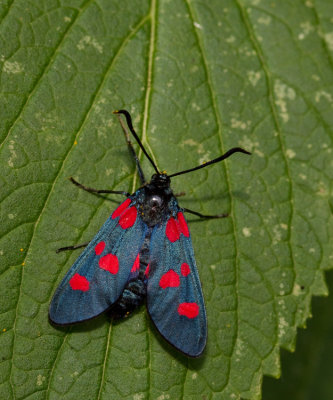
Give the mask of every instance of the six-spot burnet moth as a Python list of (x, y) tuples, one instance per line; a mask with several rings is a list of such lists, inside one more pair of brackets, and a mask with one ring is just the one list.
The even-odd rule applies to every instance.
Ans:
[[(97, 190), (84, 186), (71, 178), (72, 182), (82, 189), (94, 193), (112, 193), (126, 196), (126, 200), (118, 206), (93, 239), (87, 244), (65, 247), (57, 251), (74, 249), (87, 246), (70, 269), (55, 292), (49, 308), (49, 317), (52, 323), (59, 325), (73, 324), (91, 319), (108, 310), (115, 319), (126, 316), (146, 300), (148, 313), (160, 334), (172, 345), (186, 355), (192, 357), (199, 357), (205, 348), (207, 333), (206, 312), (189, 230), (184, 216), (184, 212), (193, 214), (201, 218), (222, 218), (227, 214), (206, 215), (184, 208), (179, 207), (178, 202), (170, 187), (170, 179), (176, 176), (197, 170), (226, 159), (235, 152), (250, 153), (238, 147), (231, 149), (223, 155), (199, 166), (170, 175), (159, 171), (144, 147), (133, 128), (130, 114), (125, 110), (114, 111), (119, 118), (130, 152), (134, 158), (141, 183), (141, 187), (133, 195), (123, 191)], [(120, 114), (124, 114), (130, 131), (155, 170), (150, 182), (147, 182)]]

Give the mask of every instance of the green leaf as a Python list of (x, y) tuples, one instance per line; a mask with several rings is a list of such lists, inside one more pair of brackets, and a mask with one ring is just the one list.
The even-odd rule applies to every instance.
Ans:
[[(263, 390), (263, 400), (279, 400), (283, 398), (290, 398), (294, 400), (315, 399), (328, 399), (332, 397), (332, 384), (331, 377), (333, 372), (332, 355), (332, 347), (333, 321), (331, 317), (333, 304), (333, 297), (331, 293), (328, 299), (319, 298), (315, 298), (312, 305), (313, 319), (309, 320), (306, 330), (300, 330), (297, 340), (297, 350), (296, 354), (282, 352), (281, 357), (282, 371), (281, 376), (281, 380), (276, 380), (268, 377), (264, 379)], [(331, 272), (327, 276), (329, 290), (333, 291), (333, 273)]]
[[(0, 265), (0, 397), (8, 399), (41, 399), (178, 398), (259, 399), (263, 374), (278, 377), (280, 373), (279, 348), (294, 350), (297, 327), (304, 326), (309, 315), (312, 296), (327, 294), (323, 271), (332, 267), (332, 127), (333, 122), (332, 25), (333, 4), (326, 1), (265, 2), (261, 0), (211, 1), (100, 1), (69, 0), (65, 2), (34, 0), (27, 2), (17, 0), (4, 2), (0, 7), (1, 106), (0, 111), (1, 214)], [(112, 324), (103, 316), (86, 324), (58, 330), (48, 323), (48, 307), (54, 291), (80, 252), (55, 254), (57, 248), (90, 240), (120, 200), (114, 195), (107, 200), (79, 190), (66, 179), (71, 176), (92, 187), (133, 191), (139, 183), (118, 123), (111, 111), (124, 107), (132, 113), (135, 127), (160, 169), (171, 173), (195, 166), (239, 145), (254, 153), (250, 158), (239, 153), (223, 163), (173, 179), (174, 192), (186, 191), (179, 204), (204, 213), (229, 212), (230, 218), (194, 223), (195, 218), (188, 218), (206, 303), (208, 318), (208, 341), (205, 353), (200, 359), (189, 360), (165, 343), (150, 323), (144, 307), (127, 320)], [(140, 154), (144, 169), (150, 174), (153, 170)]]

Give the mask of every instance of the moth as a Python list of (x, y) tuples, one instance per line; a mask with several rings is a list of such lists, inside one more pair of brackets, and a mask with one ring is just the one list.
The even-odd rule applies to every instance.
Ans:
[[(121, 318), (126, 316), (146, 301), (147, 310), (152, 321), (162, 336), (174, 347), (189, 357), (199, 357), (205, 348), (207, 337), (207, 324), (204, 300), (196, 264), (190, 233), (184, 213), (190, 213), (202, 218), (223, 218), (228, 214), (207, 215), (179, 206), (178, 201), (170, 186), (171, 179), (177, 176), (195, 171), (221, 161), (237, 152), (251, 154), (240, 147), (232, 148), (221, 156), (196, 167), (169, 175), (164, 172), (160, 172), (134, 130), (129, 112), (125, 110), (114, 111), (120, 119), (129, 150), (135, 160), (141, 185), (133, 194), (121, 191), (99, 190), (84, 186), (71, 177), (71, 181), (80, 188), (93, 193), (107, 193), (121, 195), (126, 197), (106, 221), (94, 238), (87, 244), (65, 247), (57, 251), (70, 250), (85, 246), (84, 250), (72, 266), (54, 293), (49, 310), (49, 318), (52, 323), (58, 325), (67, 325), (89, 320), (108, 310), (114, 318)], [(125, 126), (119, 115), (125, 116), (128, 127), (130, 131), (155, 171), (149, 182), (147, 182)]]

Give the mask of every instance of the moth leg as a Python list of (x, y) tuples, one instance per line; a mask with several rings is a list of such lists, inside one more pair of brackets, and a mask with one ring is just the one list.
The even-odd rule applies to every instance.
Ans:
[(184, 211), (191, 214), (195, 215), (201, 218), (207, 219), (222, 218), (228, 217), (228, 213), (219, 214), (213, 215), (205, 215), (195, 211), (185, 208), (183, 208)]
[(125, 136), (125, 139), (127, 143), (129, 151), (134, 160), (136, 164), (140, 180), (142, 185), (146, 183), (145, 177), (138, 157), (137, 154), (136, 154), (128, 133), (122, 119), (121, 118), (119, 114), (117, 114), (118, 119), (122, 129)]
[(86, 191), (91, 193), (104, 194), (108, 193), (111, 194), (119, 194), (129, 197), (130, 195), (128, 192), (124, 191), (105, 190), (100, 190), (92, 188), (85, 186), (78, 182), (72, 177), (69, 178), (72, 183), (78, 187)]
[(70, 246), (60, 248), (56, 250), (56, 253), (62, 252), (63, 251), (79, 249), (80, 248), (85, 247), (91, 242), (86, 242), (86, 243)]
[(185, 196), (186, 194), (186, 192), (182, 191), (183, 192), (175, 193), (174, 192), (174, 196), (177, 197)]

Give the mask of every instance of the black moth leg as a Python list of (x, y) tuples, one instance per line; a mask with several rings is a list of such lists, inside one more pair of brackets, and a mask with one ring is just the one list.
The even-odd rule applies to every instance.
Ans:
[[(103, 190), (96, 189), (85, 186), (78, 182), (72, 177), (69, 177), (70, 181), (75, 185), (81, 189), (82, 189), (90, 193), (103, 194), (119, 194), (128, 197), (131, 195), (127, 192), (123, 191)], [(69, 246), (63, 247), (56, 250), (56, 253), (69, 250), (74, 250), (85, 247), (90, 243), (88, 242), (85, 243), (71, 246)]]
[(124, 191), (105, 190), (101, 190), (92, 188), (85, 186), (78, 182), (72, 177), (69, 177), (70, 181), (79, 188), (91, 193), (102, 194), (118, 194), (123, 195), (127, 197), (131, 196), (130, 195), (128, 192)]
[(86, 243), (70, 246), (63, 247), (56, 250), (56, 253), (59, 253), (63, 251), (72, 250), (74, 250), (85, 247), (91, 242), (86, 242)]
[(145, 177), (138, 158), (137, 154), (136, 154), (129, 135), (123, 122), (119, 114), (117, 114), (122, 129), (125, 136), (125, 139), (130, 153), (136, 164), (137, 169), (141, 183), (142, 185), (146, 183)]
[(195, 211), (185, 208), (183, 208), (184, 211), (191, 214), (195, 215), (201, 218), (207, 219), (222, 218), (228, 217), (228, 213), (219, 214), (213, 215), (205, 215)]

